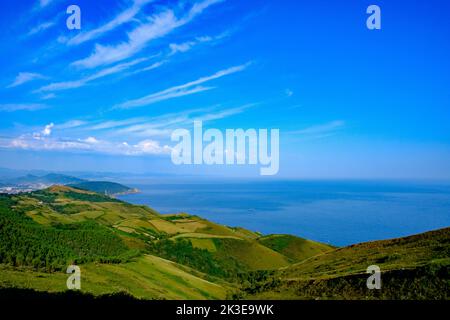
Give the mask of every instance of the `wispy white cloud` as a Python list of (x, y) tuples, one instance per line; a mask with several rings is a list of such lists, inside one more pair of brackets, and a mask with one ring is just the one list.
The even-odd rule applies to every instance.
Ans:
[(177, 44), (178, 43), (173, 43), (169, 44), (169, 50), (170, 48), (169, 56), (178, 53), (182, 53), (186, 52), (190, 50), (195, 46), (199, 44), (213, 42), (224, 38), (228, 36), (229, 34), (230, 33), (226, 32), (219, 35), (213, 37), (209, 36), (203, 36), (197, 37), (193, 40)]
[(186, 52), (190, 50), (196, 43), (195, 41), (188, 41), (190, 42), (186, 42), (178, 44), (172, 43), (169, 45), (170, 51), (169, 55), (172, 55), (179, 52)]
[(311, 135), (320, 136), (329, 135), (334, 133), (345, 126), (345, 122), (341, 120), (336, 120), (327, 123), (316, 125), (311, 126), (300, 130), (290, 131), (289, 133), (293, 134), (302, 135)]
[(54, 1), (56, 0), (39, 0), (39, 4), (41, 8), (43, 8), (47, 6)]
[(199, 85), (210, 81), (216, 79), (238, 72), (242, 71), (246, 69), (250, 63), (247, 63), (242, 65), (232, 67), (227, 69), (221, 70), (212, 75), (200, 78), (196, 80), (177, 86), (173, 87), (154, 93), (148, 95), (143, 97), (125, 102), (118, 105), (114, 106), (114, 108), (123, 108), (121, 109), (138, 107), (152, 104), (161, 101), (192, 94), (213, 89), (213, 87), (204, 87)]
[(23, 72), (19, 72), (15, 79), (11, 84), (6, 87), (9, 88), (15, 87), (34, 80), (41, 79), (46, 79), (46, 77), (38, 73)]
[(159, 137), (170, 136), (171, 132), (177, 127), (180, 127), (188, 124), (192, 124), (193, 120), (210, 113), (214, 111), (217, 107), (209, 107), (205, 108), (199, 108), (187, 110), (175, 113), (170, 113), (151, 118), (142, 119), (139, 121), (132, 121), (127, 125), (123, 126), (124, 122), (114, 128), (114, 129), (111, 133), (112, 135), (146, 137), (153, 137), (157, 136)]
[(128, 39), (116, 45), (103, 45), (97, 44), (93, 53), (89, 56), (83, 59), (73, 62), (72, 65), (84, 68), (92, 68), (100, 65), (109, 64), (129, 58), (144, 48), (151, 41), (162, 37), (168, 34), (174, 30), (188, 23), (194, 18), (201, 13), (208, 7), (213, 4), (223, 1), (224, 0), (205, 0), (201, 2), (194, 4), (185, 16), (177, 18), (173, 10), (168, 9), (154, 15), (149, 18), (147, 23), (143, 23), (127, 34)]
[[(112, 124), (111, 125), (117, 125), (111, 128), (110, 135), (117, 136), (153, 137), (169, 137), (172, 131), (177, 128), (192, 126), (192, 123), (197, 120), (202, 121), (212, 121), (227, 118), (242, 113), (251, 108), (257, 105), (257, 102), (236, 107), (228, 108), (224, 108), (219, 105), (205, 108), (201, 108), (191, 109), (175, 113), (165, 114), (157, 117), (141, 119), (130, 119), (127, 125), (125, 121)], [(88, 129), (95, 129), (94, 126)]]
[[(25, 133), (13, 138), (0, 139), (0, 148), (7, 148), (41, 151), (83, 152), (133, 156), (168, 154), (172, 149), (162, 142), (168, 140), (174, 128), (191, 127), (194, 120), (209, 121), (227, 118), (243, 112), (258, 104), (247, 104), (241, 106), (229, 108), (223, 108), (219, 105), (210, 107), (190, 109), (174, 113), (170, 113), (154, 117), (147, 117), (100, 121), (96, 120), (91, 122), (77, 119), (58, 124), (50, 123), (37, 130), (36, 127), (31, 128), (31, 133)], [(67, 138), (67, 136), (72, 136), (84, 138)]]
[(132, 75), (144, 72), (150, 71), (156, 69), (160, 67), (168, 62), (168, 60), (163, 60), (154, 63), (146, 67), (139, 69), (133, 71), (128, 74), (128, 75)]
[(47, 100), (55, 98), (57, 96), (53, 93), (48, 93), (50, 94), (47, 94), (41, 97), (42, 100)]
[(64, 123), (58, 124), (54, 126), (55, 130), (60, 130), (76, 128), (85, 125), (89, 123), (86, 121), (75, 119), (76, 120), (71, 120)]
[(56, 24), (56, 21), (49, 21), (40, 24), (30, 30), (27, 35), (30, 36), (39, 33), (48, 29)]
[(111, 129), (112, 129), (125, 126), (146, 121), (147, 118), (129, 118), (131, 119), (116, 120), (98, 121), (92, 124), (87, 128), (86, 129), (90, 131), (104, 130)]
[(47, 108), (47, 105), (43, 104), (35, 103), (24, 103), (20, 104), (0, 104), (0, 111), (6, 112), (23, 111), (34, 111)]
[(78, 133), (85, 134), (90, 134), (95, 133), (109, 136), (132, 137), (137, 137), (170, 136), (171, 131), (177, 128), (185, 126), (190, 126), (195, 120), (206, 121), (212, 121), (227, 118), (242, 113), (259, 104), (255, 103), (250, 103), (238, 107), (224, 108), (219, 105), (201, 108), (195, 108), (173, 113), (168, 113), (153, 117), (139, 117), (116, 120), (105, 120), (85, 121), (77, 119), (53, 126), (55, 130), (68, 130), (75, 129)]
[(197, 86), (193, 88), (181, 88), (181, 89), (163, 93), (162, 92), (149, 95), (140, 99), (128, 101), (113, 108), (124, 109), (138, 107), (153, 104), (162, 101), (184, 96), (190, 95), (201, 92), (210, 90), (215, 87), (211, 87)]
[(36, 92), (58, 91), (76, 88), (83, 86), (92, 81), (106, 76), (118, 73), (127, 69), (133, 66), (148, 60), (147, 58), (141, 58), (126, 63), (122, 63), (108, 68), (103, 69), (91, 75), (77, 80), (61, 82), (52, 83), (44, 86), (35, 91)]
[(188, 122), (191, 122), (195, 120), (206, 121), (210, 121), (222, 119), (235, 115), (242, 113), (250, 108), (251, 108), (257, 105), (257, 103), (249, 103), (251, 104), (246, 104), (238, 107), (230, 108), (222, 110), (218, 110), (217, 112), (210, 112), (201, 116), (196, 117), (190, 121)]
[(135, 16), (139, 13), (142, 7), (148, 4), (154, 0), (134, 0), (132, 6), (121, 12), (115, 17), (111, 20), (99, 27), (86, 32), (83, 32), (72, 38), (67, 40), (67, 45), (77, 45), (93, 39), (97, 38), (106, 33), (115, 29), (121, 25), (129, 22), (133, 20)]

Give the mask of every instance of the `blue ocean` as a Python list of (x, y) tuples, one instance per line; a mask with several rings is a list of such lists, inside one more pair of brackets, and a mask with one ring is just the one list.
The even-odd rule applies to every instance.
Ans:
[(450, 226), (450, 183), (371, 181), (235, 181), (228, 180), (216, 181), (187, 181), (176, 181), (128, 183), (129, 186), (139, 188), (141, 193), (121, 196), (121, 199), (134, 204), (145, 204), (163, 213), (174, 213), (185, 212), (203, 217), (215, 222), (231, 226), (241, 226), (264, 234), (277, 233), (292, 234), (302, 237), (341, 246), (366, 241), (399, 237)]

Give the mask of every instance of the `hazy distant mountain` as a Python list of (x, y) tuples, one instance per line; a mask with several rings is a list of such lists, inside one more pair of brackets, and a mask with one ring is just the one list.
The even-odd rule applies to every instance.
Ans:
[(78, 183), (86, 181), (87, 180), (80, 179), (75, 177), (59, 174), (52, 173), (42, 176), (38, 176), (30, 174), (10, 180), (9, 183), (21, 185), (40, 184), (62, 184), (62, 185)]
[(6, 193), (13, 193), (28, 192), (45, 188), (54, 185), (67, 185), (79, 189), (105, 194), (112, 196), (122, 194), (136, 193), (138, 190), (118, 183), (106, 181), (91, 181), (68, 175), (62, 174), (50, 173), (41, 176), (39, 175), (29, 174), (15, 178), (3, 180), (0, 184), (0, 188), (7, 188)]
[(31, 175), (40, 176), (44, 176), (44, 175), (49, 173), (48, 171), (42, 170), (32, 170), (12, 169), (0, 167), (0, 179), (5, 180), (9, 180), (15, 178), (22, 177), (31, 174)]

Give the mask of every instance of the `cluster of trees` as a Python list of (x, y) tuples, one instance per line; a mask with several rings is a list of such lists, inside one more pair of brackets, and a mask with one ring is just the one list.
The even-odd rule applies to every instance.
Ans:
[(248, 294), (255, 294), (264, 291), (269, 290), (280, 285), (280, 279), (276, 275), (275, 271), (271, 270), (259, 270), (255, 271), (251, 271), (243, 273), (238, 273), (237, 276), (241, 285), (241, 290)]
[(118, 236), (107, 228), (91, 221), (57, 226), (44, 226), (37, 223), (23, 213), (14, 209), (14, 200), (7, 196), (0, 196), (0, 262), (16, 266), (30, 266), (40, 270), (48, 271), (63, 270), (71, 263), (82, 263), (92, 261), (119, 263), (127, 260), (136, 253), (129, 250)]
[[(260, 291), (269, 290), (275, 292), (282, 292), (290, 297), (298, 299), (336, 299), (385, 300), (448, 300), (450, 297), (449, 284), (450, 274), (450, 266), (448, 261), (441, 260), (422, 266), (414, 268), (407, 268), (395, 270), (385, 270), (382, 274), (382, 283), (381, 290), (369, 290), (366, 285), (368, 274), (354, 274), (329, 278), (309, 280), (284, 280), (271, 284), (262, 284), (264, 287)], [(245, 290), (249, 293), (254, 293), (252, 291)]]
[(74, 184), (69, 184), (70, 187), (83, 190), (92, 191), (101, 194), (105, 194), (112, 195), (131, 191), (132, 189), (128, 187), (121, 184), (112, 182), (104, 181), (85, 181), (87, 182), (82, 182)]
[(180, 264), (185, 265), (211, 276), (223, 278), (227, 280), (227, 281), (239, 283), (246, 277), (252, 278), (254, 275), (247, 275), (248, 268), (234, 258), (229, 256), (213, 253), (207, 250), (194, 247), (190, 241), (182, 238), (171, 239), (166, 235), (149, 243), (149, 251), (153, 254)]
[(81, 193), (72, 191), (64, 192), (64, 196), (71, 199), (76, 200), (92, 202), (119, 202), (121, 201), (116, 199), (105, 195), (99, 194), (95, 194)]
[[(100, 194), (84, 193), (77, 192), (73, 191), (65, 191), (63, 195), (67, 198), (75, 200), (91, 202), (120, 202), (120, 200), (115, 199), (105, 195)], [(40, 190), (32, 193), (31, 196), (47, 204), (53, 204), (57, 196), (45, 190)]]
[(226, 277), (227, 273), (216, 260), (212, 254), (208, 250), (204, 249), (195, 248), (190, 241), (179, 238), (174, 240), (165, 238), (149, 243), (149, 250), (154, 254), (161, 257), (193, 268), (204, 273), (214, 276), (222, 277)]

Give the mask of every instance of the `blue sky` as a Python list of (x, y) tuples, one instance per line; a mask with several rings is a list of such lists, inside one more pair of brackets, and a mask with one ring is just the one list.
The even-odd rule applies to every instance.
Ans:
[[(249, 1), (225, 0), (159, 1), (142, 0), (102, 1), (29, 0), (25, 1), (1, 1), (0, 6), (0, 69), (0, 167), (19, 169), (42, 169), (60, 171), (117, 171), (240, 176), (259, 176), (259, 166), (174, 166), (165, 146), (171, 146), (170, 133), (177, 128), (191, 129), (194, 119), (204, 120), (204, 126), (224, 130), (228, 128), (280, 128), (280, 177), (307, 178), (450, 178), (450, 22), (447, 16), (450, 5), (447, 1)], [(382, 30), (366, 29), (366, 9), (372, 3), (381, 7)], [(81, 9), (81, 30), (69, 30), (66, 26), (66, 7), (76, 3)]]

